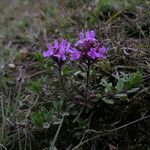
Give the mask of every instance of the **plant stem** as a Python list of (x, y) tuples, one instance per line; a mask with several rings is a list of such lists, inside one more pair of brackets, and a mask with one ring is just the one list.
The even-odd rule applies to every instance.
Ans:
[(88, 95), (89, 91), (89, 84), (90, 70), (90, 66), (91, 66), (89, 62), (88, 62), (87, 66), (86, 79), (86, 83), (85, 96), (85, 100), (88, 101), (89, 97), (89, 93)]
[(63, 118), (62, 118), (59, 126), (53, 140), (50, 147), (49, 146), (49, 150), (53, 150), (57, 139), (58, 137), (58, 135), (62, 126), (64, 119), (65, 115), (63, 115)]
[(61, 71), (62, 73), (62, 66), (60, 64), (58, 67), (59, 72), (60, 84), (60, 89), (63, 89), (63, 77)]

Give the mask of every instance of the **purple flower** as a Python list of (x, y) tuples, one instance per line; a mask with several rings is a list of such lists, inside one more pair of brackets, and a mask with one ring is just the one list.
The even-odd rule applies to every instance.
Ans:
[(101, 59), (105, 59), (106, 58), (105, 54), (107, 51), (109, 49), (103, 46), (101, 47), (100, 47), (98, 51), (99, 53), (99, 58)]
[(95, 31), (91, 30), (92, 31), (86, 31), (85, 33), (81, 32), (79, 35), (79, 39), (75, 45), (75, 46), (79, 46), (86, 47), (90, 44), (92, 44), (96, 41), (97, 41), (95, 37)]
[[(57, 59), (65, 61), (67, 57), (66, 58), (66, 53), (67, 41), (66, 40), (62, 40), (60, 44), (59, 44), (57, 40), (54, 45), (55, 52), (54, 50), (54, 55), (52, 56), (59, 58)], [(56, 47), (56, 48), (55, 49), (55, 47)]]
[(59, 44), (58, 40), (56, 40), (55, 39), (54, 44), (53, 48), (55, 49), (58, 49), (59, 48)]
[(71, 60), (78, 60), (80, 58), (81, 54), (81, 52), (80, 52), (76, 49), (71, 47), (71, 44), (65, 40), (64, 39), (59, 42), (58, 40), (55, 40), (53, 46), (52, 45), (48, 43), (47, 46), (48, 50), (44, 52), (43, 51), (43, 56), (46, 57), (50, 57), (54, 59), (55, 61), (59, 62), (63, 62), (67, 60), (68, 57)]
[(90, 40), (96, 40), (95, 37), (95, 31), (91, 30), (92, 31), (87, 31), (86, 34), (86, 38)]
[(52, 48), (51, 44), (47, 44), (47, 46), (48, 50), (44, 52), (43, 53), (44, 58), (45, 57), (49, 57), (53, 55), (53, 46)]
[(56, 60), (61, 61), (65, 61), (67, 58), (67, 54), (69, 51), (70, 47), (70, 43), (63, 39), (63, 40), (60, 41), (60, 42), (57, 40), (55, 40), (53, 46), (49, 43), (47, 45), (48, 50), (44, 52), (43, 51), (43, 56), (46, 57), (51, 57)]
[(97, 52), (96, 48), (91, 48), (89, 52), (86, 54), (93, 59), (95, 59), (99, 57), (101, 55)]
[(83, 57), (84, 57), (89, 60), (90, 59), (94, 60), (99, 59), (103, 59), (107, 58), (105, 56), (105, 54), (107, 50), (107, 48), (103, 46), (103, 44), (98, 41), (95, 36), (95, 31), (91, 30), (92, 31), (81, 32), (79, 36), (79, 39), (75, 45), (77, 48), (78, 49), (79, 49), (81, 54), (79, 54)]
[(87, 54), (90, 58), (95, 59), (105, 59), (106, 58), (105, 55), (106, 51), (107, 53), (107, 48), (103, 46), (104, 47), (100, 47), (98, 46), (94, 48), (91, 48), (89, 52)]
[(72, 48), (70, 51), (70, 60), (78, 60), (80, 58), (81, 54), (82, 53), (77, 50), (78, 49)]

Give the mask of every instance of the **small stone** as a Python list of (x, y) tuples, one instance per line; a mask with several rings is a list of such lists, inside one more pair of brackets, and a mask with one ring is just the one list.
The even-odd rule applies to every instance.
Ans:
[(9, 69), (13, 69), (11, 70), (15, 69), (16, 65), (12, 63), (11, 63), (8, 65)]
[(28, 51), (26, 50), (20, 50), (20, 58), (21, 60), (25, 60), (26, 59), (28, 55)]
[(43, 128), (48, 128), (46, 129), (50, 128), (50, 124), (48, 122), (44, 122), (46, 123), (43, 123)]

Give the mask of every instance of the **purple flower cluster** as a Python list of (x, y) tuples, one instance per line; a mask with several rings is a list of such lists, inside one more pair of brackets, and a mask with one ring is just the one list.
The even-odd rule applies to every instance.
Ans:
[(52, 46), (49, 42), (47, 45), (48, 50), (44, 52), (43, 51), (43, 56), (46, 57), (50, 57), (59, 62), (62, 61), (66, 61), (69, 57), (72, 60), (76, 60), (80, 58), (80, 53), (77, 49), (73, 48), (72, 48), (70, 43), (63, 39), (63, 40), (60, 41), (60, 42), (57, 40), (55, 40), (53, 45)]
[(82, 56), (92, 60), (100, 59), (102, 59), (100, 60), (105, 59), (105, 54), (107, 50), (107, 48), (103, 46), (104, 45), (99, 42), (98, 41), (95, 36), (95, 31), (91, 30), (92, 31), (86, 31), (85, 33), (81, 32), (79, 38), (80, 36), (80, 38), (75, 45), (79, 49), (82, 51)]
[(77, 60), (81, 58), (85, 58), (93, 60), (100, 59), (105, 59), (105, 54), (107, 50), (106, 46), (105, 48), (100, 42), (99, 43), (95, 36), (95, 31), (91, 30), (92, 31), (81, 32), (79, 36), (79, 39), (73, 48), (70, 43), (65, 40), (64, 39), (60, 41), (56, 40), (55, 40), (53, 45), (52, 46), (49, 42), (47, 45), (48, 50), (44, 52), (43, 51), (43, 56), (46, 57), (50, 57), (57, 61), (58, 62), (63, 62), (67, 60), (68, 59), (73, 60)]
[(79, 39), (75, 45), (76, 46), (82, 46), (82, 48), (87, 48), (88, 47), (96, 41), (98, 40), (95, 38), (95, 31), (91, 30), (93, 31), (86, 31), (85, 33), (81, 32), (79, 35)]
[(57, 58), (59, 60), (65, 61), (67, 59), (67, 55), (66, 55), (69, 50), (70, 46), (70, 43), (65, 40), (62, 40), (59, 44), (58, 40), (55, 40), (54, 43), (54, 45), (51, 45), (49, 42), (47, 45), (48, 50), (44, 52), (43, 51), (43, 55), (44, 57), (48, 57)]

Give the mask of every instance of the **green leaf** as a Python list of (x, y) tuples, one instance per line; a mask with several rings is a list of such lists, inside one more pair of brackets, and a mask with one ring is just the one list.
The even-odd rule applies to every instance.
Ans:
[(63, 100), (59, 100), (61, 101), (53, 101), (52, 103), (55, 110), (56, 111), (58, 112), (61, 111), (62, 106), (63, 104)]
[(125, 92), (127, 92), (127, 94), (128, 94), (136, 92), (140, 89), (138, 88), (133, 88), (131, 89)]
[(131, 74), (129, 75), (127, 81), (126, 85), (127, 89), (131, 89), (139, 85), (142, 81), (142, 76), (140, 71), (135, 72), (137, 73)]
[(101, 81), (103, 86), (105, 87), (105, 92), (107, 93), (112, 91), (113, 87), (112, 88), (112, 83), (108, 83), (106, 79), (103, 78)]
[(74, 76), (76, 76), (82, 72), (80, 71), (76, 71), (74, 74)]
[(135, 73), (132, 81), (133, 86), (135, 86), (139, 85), (142, 81), (142, 76), (140, 72), (138, 71), (139, 72)]
[(69, 75), (70, 74), (72, 70), (69, 66), (65, 66), (64, 68), (63, 66), (62, 72), (61, 70), (62, 75)]
[(40, 52), (37, 52), (35, 55), (36, 62), (37, 61), (41, 63), (45, 62), (44, 61), (44, 58)]
[(53, 117), (54, 113), (54, 109), (50, 109), (52, 110), (48, 112), (47, 115), (47, 119), (51, 119)]
[(116, 87), (114, 88), (118, 91), (119, 91), (123, 90), (125, 86), (124, 79), (122, 78), (120, 78), (117, 83)]
[(33, 112), (31, 116), (32, 123), (37, 126), (41, 125), (43, 121), (43, 119), (41, 115), (41, 112)]
[(112, 69), (111, 65), (109, 61), (110, 60), (105, 59), (107, 60), (102, 61), (99, 67), (102, 67), (100, 68), (104, 71), (111, 71)]
[(45, 107), (41, 107), (39, 111), (35, 112), (32, 113), (31, 118), (33, 124), (37, 126), (39, 126), (46, 122), (49, 122), (52, 118), (54, 114), (54, 109), (51, 109), (49, 112)]
[(40, 81), (30, 81), (27, 86), (29, 90), (36, 94), (41, 93), (39, 92), (43, 89), (42, 88)]
[(147, 66), (150, 71), (150, 64), (147, 60), (146, 62)]
[(119, 94), (115, 94), (114, 97), (115, 98), (119, 98), (120, 99), (121, 98), (126, 99), (128, 97), (127, 94), (123, 93)]
[(82, 78), (86, 78), (86, 73), (84, 72), (78, 71), (77, 70), (74, 74), (75, 77)]
[(114, 104), (114, 100), (112, 99), (102, 98), (103, 101), (108, 104)]

